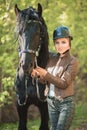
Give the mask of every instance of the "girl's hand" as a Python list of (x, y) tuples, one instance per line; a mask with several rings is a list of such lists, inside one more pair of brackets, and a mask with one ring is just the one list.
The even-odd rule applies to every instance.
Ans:
[(40, 77), (40, 76), (39, 72), (35, 69), (34, 68), (31, 74), (32, 77), (36, 78)]
[(44, 69), (38, 66), (34, 69), (40, 74), (40, 77), (45, 77), (45, 76), (47, 73), (48, 72)]
[(37, 68), (36, 66), (35, 70), (34, 68), (31, 74), (32, 77), (37, 78), (39, 77), (40, 79), (44, 79), (44, 78), (47, 73), (48, 72), (44, 69), (38, 66)]

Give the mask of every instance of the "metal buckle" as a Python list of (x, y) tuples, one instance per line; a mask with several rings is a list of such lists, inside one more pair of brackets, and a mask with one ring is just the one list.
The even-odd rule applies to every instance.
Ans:
[(48, 96), (48, 98), (54, 100), (56, 98), (53, 96)]

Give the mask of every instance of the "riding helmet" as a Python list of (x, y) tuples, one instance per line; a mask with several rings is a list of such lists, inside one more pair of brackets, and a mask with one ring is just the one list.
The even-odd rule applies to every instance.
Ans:
[(53, 33), (53, 40), (60, 38), (65, 38), (70, 37), (71, 40), (73, 40), (73, 36), (72, 38), (69, 28), (65, 26), (60, 26), (56, 28)]

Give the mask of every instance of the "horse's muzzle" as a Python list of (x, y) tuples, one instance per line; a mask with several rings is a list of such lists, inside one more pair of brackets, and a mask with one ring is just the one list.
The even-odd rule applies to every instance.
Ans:
[(26, 64), (23, 62), (21, 62), (20, 65), (25, 73), (29, 73), (29, 75), (32, 71), (34, 67), (34, 63), (30, 63)]

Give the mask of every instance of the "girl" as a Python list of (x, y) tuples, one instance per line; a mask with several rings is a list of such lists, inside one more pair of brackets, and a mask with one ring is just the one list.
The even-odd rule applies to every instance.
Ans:
[(36, 78), (37, 77), (39, 76), (40, 78), (40, 82), (47, 83), (48, 85), (47, 89), (46, 87), (45, 95), (47, 95), (48, 108), (50, 120), (52, 126), (52, 130), (69, 130), (72, 120), (74, 116), (75, 109), (74, 94), (73, 82), (75, 79), (77, 73), (78, 67), (78, 63), (76, 58), (70, 54), (70, 52), (72, 36), (71, 36), (69, 28), (65, 26), (60, 26), (56, 28), (53, 33), (53, 40), (55, 48), (57, 52), (56, 54), (52, 54), (51, 52), (50, 56), (46, 69), (44, 69), (40, 67), (35, 68), (32, 72), (32, 76)]

